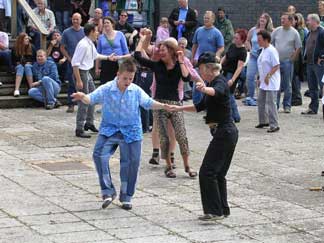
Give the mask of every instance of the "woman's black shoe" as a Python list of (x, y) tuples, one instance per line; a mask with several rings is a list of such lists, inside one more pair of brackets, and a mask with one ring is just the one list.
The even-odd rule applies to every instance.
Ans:
[(99, 132), (97, 128), (92, 124), (90, 125), (86, 123), (84, 126), (84, 130), (87, 131), (89, 130), (95, 133), (98, 133)]
[(261, 128), (268, 127), (269, 126), (268, 122), (267, 124), (259, 124), (256, 126), (254, 127), (257, 128)]

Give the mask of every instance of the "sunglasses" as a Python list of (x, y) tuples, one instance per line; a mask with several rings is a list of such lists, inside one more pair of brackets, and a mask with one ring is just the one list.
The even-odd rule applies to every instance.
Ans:
[(127, 17), (127, 15), (119, 15), (122, 17)]

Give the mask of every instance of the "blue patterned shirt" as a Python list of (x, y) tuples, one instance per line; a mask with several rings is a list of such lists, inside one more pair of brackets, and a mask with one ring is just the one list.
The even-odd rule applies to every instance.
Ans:
[(90, 102), (92, 104), (102, 104), (102, 119), (99, 130), (99, 134), (109, 137), (118, 132), (122, 132), (126, 143), (131, 143), (137, 141), (142, 140), (142, 126), (141, 121), (140, 106), (146, 109), (150, 109), (153, 104), (153, 99), (148, 96), (140, 87), (133, 83), (123, 92), (120, 91), (117, 85), (117, 77), (116, 79), (101, 86), (93, 92), (89, 94)]

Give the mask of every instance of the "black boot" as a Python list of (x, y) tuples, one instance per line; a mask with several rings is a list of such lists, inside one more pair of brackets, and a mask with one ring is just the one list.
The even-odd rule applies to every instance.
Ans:
[(95, 133), (98, 133), (99, 132), (97, 128), (92, 124), (92, 125), (85, 123), (84, 128), (85, 131), (88, 131), (89, 130)]
[(87, 134), (82, 130), (77, 130), (75, 131), (76, 137), (85, 138), (91, 138), (91, 135)]

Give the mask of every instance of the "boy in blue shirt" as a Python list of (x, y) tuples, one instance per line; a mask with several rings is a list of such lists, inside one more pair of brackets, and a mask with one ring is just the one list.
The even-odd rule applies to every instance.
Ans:
[(99, 135), (93, 153), (93, 157), (99, 179), (103, 200), (102, 209), (108, 207), (116, 197), (116, 191), (113, 184), (109, 167), (109, 160), (116, 150), (119, 145), (120, 149), (120, 172), (121, 182), (119, 199), (122, 204), (122, 208), (128, 210), (132, 208), (131, 200), (135, 190), (140, 160), (142, 140), (142, 129), (140, 111), (140, 106), (146, 109), (169, 109), (169, 106), (155, 101), (151, 98), (138, 86), (132, 83), (136, 70), (136, 65), (132, 59), (127, 59), (120, 64), (117, 76), (112, 82), (108, 82), (91, 93), (87, 95), (81, 92), (74, 93), (72, 96), (75, 101), (81, 101), (86, 104), (102, 104), (102, 121), (99, 130)]

